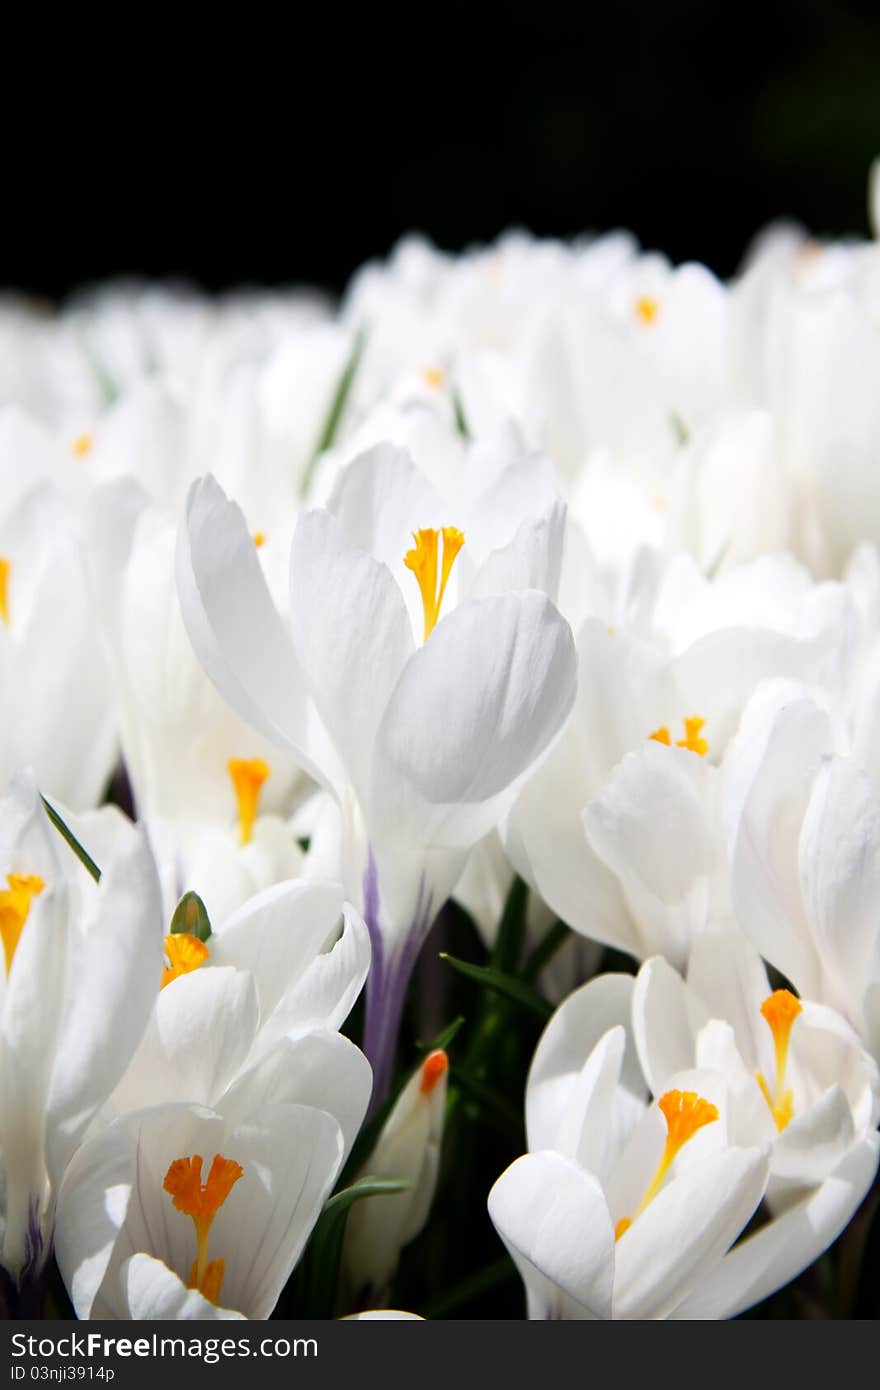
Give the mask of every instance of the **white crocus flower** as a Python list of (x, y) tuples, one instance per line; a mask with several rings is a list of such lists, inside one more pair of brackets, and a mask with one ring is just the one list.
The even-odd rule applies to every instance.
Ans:
[(874, 1057), (880, 1060), (880, 798), (856, 759), (837, 754), (837, 731), (828, 712), (796, 689), (772, 684), (754, 698), (731, 752), (727, 807), (733, 902), (739, 922), (764, 957), (790, 980), (802, 996), (830, 1004), (850, 1022)]
[[(184, 620), (206, 669), (233, 707), (334, 791), (342, 808), (345, 828), (344, 885), (370, 927), (373, 955), (368, 985), (365, 1050), (373, 1063), (377, 1098), (386, 1093), (405, 990), (416, 956), (437, 912), (455, 885), (470, 847), (498, 823), (523, 776), (548, 748), (570, 709), (576, 683), (572, 634), (546, 595), (528, 586), (554, 569), (552, 527), (520, 525), (504, 545), (478, 549), (467, 582), (472, 597), (453, 607), (459, 553), (469, 544), (457, 521), (403, 453), (382, 448), (349, 466), (326, 509), (302, 514), (292, 548), (290, 633), (272, 602), (241, 512), (209, 477), (193, 487), (178, 547), (178, 581)], [(498, 519), (481, 524), (476, 512), (477, 536), (490, 537)]]
[(88, 1126), (117, 1083), (138, 1044), (152, 1008), (161, 973), (161, 907), (155, 869), (143, 831), (131, 830), (119, 843), (97, 889), (49, 823), (31, 776), (21, 773), (0, 805), (0, 869), (3, 875), (0, 918), (5, 960), (0, 985), (0, 1146), (3, 1174), (2, 1260), (8, 1315), (35, 1315), (40, 1306), (42, 1281), (51, 1250), (58, 1187), (66, 1166)]
[(213, 1109), (191, 1104), (165, 1104), (124, 1116), (80, 1147), (66, 1173), (59, 1199), (56, 1255), (78, 1317), (108, 1319), (269, 1317), (333, 1186), (344, 1157), (344, 1138), (336, 1118), (316, 1106), (269, 1100), (259, 1084)]
[(184, 931), (164, 937), (165, 965), (154, 1008), (141, 1044), (111, 1098), (116, 1113), (176, 1100), (214, 1106), (242, 1087), (251, 1095), (259, 1083), (268, 1099), (284, 1096), (289, 1102), (319, 1104), (337, 1117), (350, 1147), (362, 1119), (371, 1090), (371, 1071), (362, 1053), (338, 1032), (363, 987), (371, 955), (366, 925), (344, 901), (339, 885), (298, 882), (277, 884), (248, 902), (231, 918), (217, 925), (206, 942)]
[(630, 1034), (631, 976), (604, 975), (574, 993), (556, 1011), (539, 1043), (527, 1083), (526, 1114), (529, 1151), (498, 1179), (489, 1196), (489, 1213), (524, 1279), (531, 1318), (665, 1318), (671, 1316), (717, 1265), (761, 1201), (767, 1177), (767, 1157), (759, 1147), (732, 1147), (728, 1139), (727, 1096), (721, 1076), (709, 1070), (687, 1071), (669, 1079), (669, 1088), (654, 1105), (646, 1105), (646, 1090)]
[(0, 523), (0, 707), (3, 731), (0, 740), (0, 790), (4, 789), (18, 766), (32, 766), (43, 791), (82, 811), (99, 802), (111, 773), (116, 751), (116, 737), (110, 713), (106, 669), (93, 638), (94, 612), (87, 589), (81, 554), (80, 520), (71, 503), (47, 482), (28, 491)]
[(174, 578), (175, 518), (151, 501), (136, 482), (125, 480), (99, 489), (92, 500), (88, 563), (93, 609), (107, 655), (113, 706), (137, 817), (147, 824), (160, 872), (167, 917), (185, 891), (195, 889), (204, 900), (212, 922), (222, 920), (264, 887), (300, 874), (304, 858), (282, 813), (289, 810), (297, 773), (290, 761), (234, 714), (217, 693), (199, 665), (182, 622)]
[(755, 948), (736, 930), (711, 931), (696, 942), (688, 967), (687, 983), (660, 957), (644, 963), (633, 992), (633, 1028), (642, 1067), (655, 1095), (666, 1087), (667, 1078), (686, 1066), (712, 1067), (723, 1074), (728, 1084), (728, 1125), (734, 1142), (770, 1145), (770, 1179), (765, 1199), (772, 1219), (724, 1260), (696, 1295), (694, 1311), (680, 1311), (687, 1316), (733, 1316), (798, 1275), (829, 1246), (849, 1222), (873, 1181), (880, 1158), (880, 1136), (874, 1131), (880, 1111), (880, 1080), (876, 1066), (844, 1019), (829, 1007), (797, 998), (787, 989), (770, 990), (765, 970)]
[(400, 1194), (363, 1199), (353, 1206), (347, 1220), (342, 1260), (342, 1276), (350, 1292), (351, 1305), (380, 1304), (388, 1296), (403, 1247), (413, 1240), (427, 1223), (437, 1183), (445, 1116), (448, 1062), (445, 1051), (433, 1051), (417, 1069), (400, 1094), (360, 1175), (406, 1178), (413, 1186)]
[(632, 569), (628, 590), (620, 596), (624, 625), (588, 617), (577, 636), (581, 678), (573, 711), (562, 737), (523, 789), (503, 829), (505, 847), (516, 868), (562, 920), (587, 937), (624, 949), (640, 959), (659, 952), (683, 966), (690, 942), (710, 916), (727, 910), (728, 878), (718, 807), (718, 776), (743, 709), (761, 680), (779, 673), (816, 681), (837, 668), (837, 683), (845, 676), (850, 631), (855, 623), (854, 601), (841, 584), (813, 585), (804, 570), (781, 557), (766, 558), (707, 581), (686, 556), (660, 570), (649, 564)]

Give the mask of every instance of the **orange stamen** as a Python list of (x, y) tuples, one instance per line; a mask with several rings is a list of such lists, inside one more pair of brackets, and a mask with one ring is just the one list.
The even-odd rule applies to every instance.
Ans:
[(761, 1072), (756, 1072), (756, 1078), (780, 1133), (786, 1128), (794, 1113), (792, 1090), (784, 1088), (791, 1032), (794, 1022), (803, 1009), (800, 1002), (789, 990), (781, 989), (775, 991), (764, 1000), (760, 1010), (773, 1035), (775, 1052), (775, 1091), (772, 1096), (768, 1085)]
[(8, 889), (0, 892), (0, 936), (2, 940), (5, 957), (6, 972), (8, 977), (16, 949), (23, 929), (29, 914), (32, 898), (42, 892), (45, 887), (44, 880), (37, 875), (21, 875), (10, 873), (6, 878)]
[(270, 774), (269, 765), (261, 758), (247, 759), (231, 759), (226, 766), (232, 780), (237, 800), (240, 831), (240, 844), (245, 845), (251, 842), (262, 787)]
[(5, 625), (10, 625), (10, 615), (8, 599), (8, 586), (11, 569), (11, 562), (7, 559), (0, 556), (0, 617)]
[(174, 980), (199, 968), (209, 956), (208, 946), (196, 936), (185, 932), (179, 932), (166, 935), (164, 941), (164, 954), (169, 964), (164, 965), (160, 989), (164, 988)]
[(719, 1114), (717, 1107), (694, 1092), (684, 1092), (673, 1090), (664, 1094), (658, 1101), (658, 1107), (664, 1115), (667, 1127), (666, 1145), (658, 1167), (639, 1205), (633, 1218), (621, 1218), (615, 1226), (615, 1239), (619, 1239), (656, 1196), (675, 1158), (687, 1142), (703, 1127), (718, 1120)]
[[(454, 526), (444, 526), (441, 532), (434, 528), (424, 528), (412, 533), (416, 545), (404, 555), (404, 564), (415, 574), (422, 597), (424, 616), (424, 641), (428, 639), (438, 620), (447, 582), (454, 562), (465, 542), (464, 534)], [(442, 533), (443, 542), (439, 581), (438, 576), (439, 540)]]
[(188, 1286), (201, 1292), (205, 1298), (218, 1304), (224, 1269), (223, 1259), (207, 1260), (208, 1235), (217, 1212), (224, 1203), (236, 1182), (243, 1176), (243, 1168), (235, 1161), (216, 1154), (212, 1162), (207, 1181), (202, 1185), (201, 1174), (203, 1158), (199, 1155), (178, 1158), (169, 1165), (162, 1188), (172, 1196), (174, 1208), (193, 1219), (198, 1245), (198, 1253), (190, 1272)]

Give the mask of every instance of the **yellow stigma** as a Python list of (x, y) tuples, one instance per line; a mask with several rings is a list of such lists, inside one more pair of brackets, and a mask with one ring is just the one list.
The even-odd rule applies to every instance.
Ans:
[(226, 766), (232, 780), (237, 800), (240, 831), (240, 844), (245, 845), (251, 842), (262, 787), (270, 774), (270, 768), (264, 760), (257, 758), (248, 760), (240, 759), (231, 759)]
[(255, 547), (259, 549), (266, 543), (266, 534), (262, 531), (259, 530), (254, 532), (252, 538)]
[(699, 735), (707, 720), (699, 717), (684, 717), (685, 738), (678, 741), (676, 746), (685, 748), (701, 756), (705, 755), (709, 747), (708, 742)]
[(774, 1039), (775, 1055), (775, 1091), (772, 1096), (766, 1080), (760, 1072), (756, 1072), (756, 1078), (773, 1116), (778, 1131), (783, 1132), (794, 1114), (792, 1091), (785, 1089), (785, 1080), (791, 1031), (796, 1018), (802, 1011), (802, 1003), (787, 989), (780, 989), (773, 992), (761, 1005), (761, 1013), (768, 1024)]
[(222, 1259), (207, 1260), (208, 1237), (214, 1217), (229, 1195), (234, 1185), (243, 1175), (243, 1169), (239, 1163), (215, 1153), (206, 1182), (201, 1182), (202, 1156), (196, 1155), (178, 1158), (169, 1165), (162, 1188), (172, 1196), (174, 1208), (192, 1218), (197, 1238), (197, 1256), (190, 1270), (188, 1287), (197, 1290), (212, 1303), (218, 1304), (225, 1263)]
[[(464, 533), (452, 526), (444, 526), (441, 532), (433, 528), (424, 528), (413, 533), (415, 547), (404, 554), (404, 564), (415, 574), (421, 592), (424, 614), (424, 641), (428, 639), (438, 620), (447, 582), (456, 557), (465, 543)], [(438, 583), (439, 540), (442, 533), (442, 561)]]
[[(708, 742), (699, 735), (707, 720), (697, 717), (685, 717), (683, 721), (685, 732), (684, 739), (676, 741), (676, 746), (685, 748), (701, 756), (705, 755), (709, 748)], [(670, 732), (667, 726), (660, 726), (649, 735), (649, 739), (659, 742), (670, 747), (672, 742)]]
[(615, 1225), (615, 1240), (619, 1239), (646, 1208), (657, 1194), (676, 1156), (687, 1142), (703, 1127), (718, 1120), (718, 1108), (694, 1092), (684, 1092), (673, 1090), (664, 1094), (658, 1101), (658, 1107), (664, 1115), (667, 1127), (666, 1145), (658, 1167), (639, 1205), (633, 1218), (622, 1217)]
[(445, 376), (443, 370), (437, 367), (429, 366), (424, 369), (422, 375), (426, 384), (433, 389), (439, 390), (444, 386)]
[(75, 439), (71, 447), (72, 454), (76, 457), (81, 458), (87, 456), (90, 452), (93, 446), (93, 437), (91, 433), (84, 432)]
[(8, 584), (11, 567), (11, 562), (4, 557), (0, 557), (0, 617), (7, 627), (10, 622), (10, 616), (8, 602)]
[(659, 314), (659, 302), (651, 296), (639, 296), (635, 302), (635, 312), (640, 322), (645, 326), (650, 326), (654, 324)]
[(179, 932), (164, 936), (164, 954), (168, 963), (164, 965), (160, 989), (164, 988), (174, 980), (199, 968), (209, 956), (208, 946), (198, 937), (185, 932)]
[(11, 873), (6, 876), (8, 888), (0, 893), (0, 930), (5, 956), (6, 973), (9, 974), (16, 949), (30, 910), (32, 898), (42, 892), (45, 887), (43, 879), (37, 875), (20, 875)]

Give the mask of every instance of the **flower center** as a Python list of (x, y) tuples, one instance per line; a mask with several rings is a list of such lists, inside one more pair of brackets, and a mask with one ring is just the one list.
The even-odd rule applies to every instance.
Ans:
[(762, 1073), (756, 1072), (756, 1078), (773, 1116), (778, 1131), (782, 1132), (793, 1117), (794, 1109), (791, 1089), (785, 1089), (785, 1080), (791, 1031), (796, 1018), (802, 1011), (802, 1003), (787, 989), (775, 990), (762, 1004), (760, 1011), (769, 1026), (773, 1036), (775, 1051), (775, 1089), (773, 1095)]
[(262, 548), (266, 541), (266, 535), (262, 530), (258, 530), (253, 533), (252, 538), (254, 545), (257, 549)]
[(226, 1200), (234, 1185), (243, 1175), (243, 1167), (238, 1163), (215, 1153), (205, 1184), (201, 1182), (202, 1156), (194, 1155), (176, 1159), (169, 1165), (162, 1188), (172, 1196), (174, 1207), (192, 1219), (197, 1237), (197, 1257), (190, 1270), (188, 1287), (197, 1290), (212, 1303), (218, 1304), (225, 1266), (223, 1259), (208, 1260), (208, 1235), (217, 1212)]
[(270, 768), (264, 760), (257, 758), (248, 760), (240, 759), (230, 759), (227, 768), (233, 784), (237, 800), (241, 844), (245, 845), (251, 842), (262, 787), (270, 774)]
[(11, 562), (4, 557), (0, 557), (0, 617), (7, 627), (10, 623), (10, 615), (8, 601), (8, 585), (11, 568)]
[[(677, 741), (675, 746), (685, 748), (703, 757), (708, 752), (709, 744), (701, 735), (701, 731), (706, 723), (705, 719), (696, 716), (683, 718), (685, 733), (684, 739)], [(671, 746), (671, 735), (667, 726), (661, 726), (649, 735), (650, 739), (661, 743), (667, 746)]]
[[(433, 528), (423, 528), (413, 533), (415, 547), (404, 554), (404, 563), (416, 576), (422, 598), (424, 614), (424, 641), (428, 639), (438, 620), (448, 578), (457, 555), (465, 543), (464, 533), (452, 526), (446, 526), (440, 531)], [(441, 534), (442, 538), (442, 560), (440, 567), (438, 585), (438, 564)]]
[(642, 1213), (658, 1193), (673, 1161), (684, 1145), (702, 1128), (718, 1119), (717, 1107), (694, 1092), (683, 1092), (674, 1089), (664, 1094), (658, 1101), (658, 1106), (665, 1118), (667, 1127), (667, 1136), (665, 1148), (659, 1164), (633, 1217), (620, 1219), (615, 1225), (615, 1240), (619, 1239)]
[(87, 432), (83, 432), (72, 442), (71, 451), (74, 457), (81, 458), (87, 456), (91, 451), (94, 443), (93, 436)]
[(443, 370), (435, 366), (429, 366), (423, 369), (423, 378), (426, 384), (434, 390), (438, 390), (443, 387), (445, 378)]
[(164, 952), (166, 963), (163, 967), (163, 972), (160, 989), (164, 988), (174, 980), (199, 968), (209, 956), (208, 946), (198, 937), (185, 932), (178, 932), (164, 936)]
[(659, 314), (659, 303), (657, 299), (651, 296), (639, 296), (635, 302), (635, 313), (641, 324), (646, 327), (652, 326), (656, 321)]
[(30, 910), (32, 898), (42, 892), (45, 886), (44, 880), (37, 875), (20, 875), (11, 873), (6, 876), (8, 888), (0, 893), (0, 936), (3, 944), (7, 977), (11, 969), (12, 962), (19, 940)]

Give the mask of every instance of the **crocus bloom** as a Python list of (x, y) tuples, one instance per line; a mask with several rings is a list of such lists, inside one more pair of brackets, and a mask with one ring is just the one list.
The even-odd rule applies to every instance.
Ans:
[(30, 775), (20, 774), (0, 807), (0, 868), (5, 886), (0, 894), (0, 925), (5, 957), (0, 1000), (0, 1149), (2, 1155), (5, 1220), (2, 1253), (7, 1313), (34, 1314), (40, 1306), (41, 1285), (51, 1250), (58, 1188), (67, 1164), (89, 1125), (123, 1073), (139, 1041), (152, 1008), (161, 973), (161, 908), (155, 868), (143, 831), (130, 829), (96, 887), (49, 823)]
[(192, 488), (178, 549), (178, 580), (183, 614), (196, 650), (219, 689), (241, 714), (292, 754), (337, 796), (344, 816), (344, 886), (370, 927), (374, 955), (368, 985), (365, 1048), (375, 1068), (375, 1100), (387, 1090), (406, 984), (425, 935), (463, 868), (468, 848), (500, 821), (525, 773), (548, 748), (571, 706), (575, 685), (575, 658), (570, 631), (546, 595), (529, 588), (535, 562), (554, 558), (546, 534), (534, 548), (522, 525), (508, 546), (490, 550), (470, 580), (473, 597), (447, 612), (465, 535), (405, 454), (381, 448), (353, 463), (344, 474), (327, 509), (304, 513), (298, 524), (291, 557), (291, 637), (270, 598), (244, 518), (210, 477)]
[(299, 1256), (343, 1162), (344, 1140), (337, 1119), (318, 1107), (280, 1102), (268, 1103), (261, 1087), (243, 1090), (216, 1109), (171, 1103), (125, 1115), (81, 1146), (68, 1169), (60, 1196), (56, 1247), (59, 1264), (79, 1318), (268, 1318)]
[(489, 1194), (489, 1213), (524, 1280), (531, 1318), (667, 1318), (676, 1311), (716, 1266), (758, 1206), (766, 1184), (767, 1159), (760, 1147), (735, 1147), (729, 1143), (726, 1087), (717, 1072), (694, 1069), (669, 1078), (669, 1089), (652, 1105), (646, 1105), (646, 1090), (629, 1031), (632, 979), (606, 974), (575, 992), (558, 1008), (539, 1042), (527, 1084), (526, 1111), (529, 1151), (502, 1174)]

